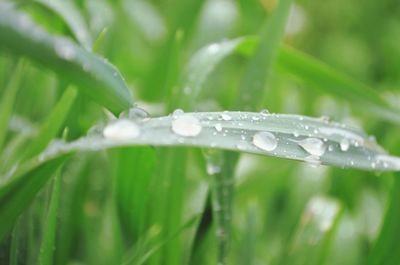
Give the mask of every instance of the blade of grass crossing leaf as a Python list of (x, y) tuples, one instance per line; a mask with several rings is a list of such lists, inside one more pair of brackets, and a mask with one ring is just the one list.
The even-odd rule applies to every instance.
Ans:
[(280, 45), (289, 12), (289, 10), (293, 0), (280, 0), (278, 5), (267, 22), (262, 31), (260, 41), (250, 60), (240, 84), (238, 96), (237, 95), (236, 107), (245, 110), (254, 110), (255, 107), (259, 107), (260, 102), (263, 97), (267, 80), (272, 67)]
[(6, 88), (1, 98), (0, 107), (0, 149), (2, 151), (5, 140), (8, 129), (8, 126), (16, 97), (20, 84), (22, 76), (24, 62), (20, 59), (17, 65), (13, 71), (12, 75)]
[(49, 265), (53, 264), (53, 260), (55, 245), (57, 226), (57, 222), (59, 203), (60, 199), (61, 185), (62, 180), (61, 175), (61, 168), (56, 173), (53, 180), (53, 184), (51, 196), (50, 203), (47, 214), (46, 221), (44, 228), (44, 233), (42, 239), (38, 260), (38, 264), (43, 265)]
[(368, 257), (367, 265), (377, 265), (382, 264), (393, 265), (398, 264), (400, 256), (400, 251), (398, 240), (399, 240), (398, 236), (400, 232), (400, 214), (399, 210), (400, 204), (400, 173), (395, 173), (393, 177), (393, 184), (392, 189), (389, 194), (388, 200), (387, 202), (388, 204), (379, 235)]
[(28, 148), (25, 154), (25, 158), (30, 158), (42, 151), (50, 142), (50, 141), (56, 137), (58, 133), (62, 128), (75, 99), (77, 95), (76, 89), (70, 86), (64, 93), (62, 97), (45, 121), (41, 127), (39, 132), (35, 140)]
[(111, 64), (104, 59), (89, 52), (66, 38), (52, 36), (46, 31), (34, 23), (30, 17), (0, 3), (0, 48), (5, 49), (13, 54), (26, 56), (35, 61), (54, 71), (62, 78), (75, 83), (85, 94), (108, 109), (117, 114), (133, 105), (132, 95), (124, 80), (116, 67)]

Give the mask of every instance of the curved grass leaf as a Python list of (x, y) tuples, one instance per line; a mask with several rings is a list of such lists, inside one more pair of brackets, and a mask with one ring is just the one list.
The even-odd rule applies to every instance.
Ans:
[(88, 50), (91, 50), (92, 44), (92, 39), (88, 28), (83, 17), (81, 15), (74, 2), (69, 0), (36, 0), (32, 1), (22, 1), (22, 3), (31, 4), (35, 4), (40, 5), (52, 11), (62, 18), (65, 23), (69, 29), (73, 34), (76, 40), (84, 47)]
[[(164, 146), (189, 146), (231, 150), (265, 155), (310, 162), (314, 164), (320, 163), (330, 165), (382, 171), (393, 170), (400, 170), (400, 158), (388, 155), (372, 139), (362, 132), (343, 125), (316, 118), (312, 118), (296, 115), (284, 115), (244, 112), (208, 112), (204, 113), (191, 113), (155, 118), (139, 120), (130, 120), (124, 119), (111, 121), (105, 128), (97, 128), (90, 135), (69, 143), (63, 143), (57, 142), (49, 146), (38, 158), (30, 160), (19, 167), (17, 171), (9, 181), (0, 186), (0, 219), (5, 223), (0, 229), (0, 240), (12, 226), (16, 218), (59, 166), (65, 161), (70, 153), (86, 151), (96, 151), (114, 147), (147, 145)], [(267, 132), (275, 136), (277, 147), (270, 151), (263, 149), (265, 143), (254, 140), (254, 136), (261, 132)], [(318, 156), (309, 153), (315, 146), (302, 142), (309, 138), (321, 140), (324, 152)], [(185, 136), (188, 129), (193, 136)], [(317, 150), (321, 151), (321, 145), (317, 144)], [(199, 134), (193, 135), (194, 130)], [(106, 139), (103, 134), (108, 135)]]
[[(322, 118), (313, 118), (297, 115), (273, 114), (246, 112), (198, 112), (138, 120), (116, 119), (106, 126), (106, 130), (113, 131), (106, 139), (100, 131), (72, 142), (50, 146), (42, 155), (42, 159), (76, 151), (92, 151), (121, 146), (147, 145), (164, 146), (190, 146), (229, 150), (266, 155), (289, 159), (304, 161), (312, 163), (364, 169), (385, 171), (390, 170), (400, 170), (400, 159), (386, 154), (380, 146), (370, 137), (363, 132), (338, 123), (330, 122)], [(262, 137), (255, 141), (254, 135), (260, 132), (268, 132), (272, 134), (277, 147), (269, 151), (262, 149)], [(172, 127), (177, 120), (183, 128), (177, 128), (181, 134), (175, 133)], [(194, 136), (183, 136), (189, 132), (199, 132)], [(306, 139), (320, 139), (318, 141)]]
[(77, 84), (80, 89), (90, 97), (115, 113), (118, 113), (132, 106), (132, 97), (130, 92), (118, 70), (112, 65), (105, 60), (87, 51), (83, 48), (75, 44), (66, 38), (52, 36), (42, 28), (33, 23), (30, 17), (13, 9), (0, 4), (0, 49), (6, 49), (15, 54), (26, 56), (54, 71), (61, 76)]
[[(400, 123), (400, 111), (392, 107), (374, 90), (361, 82), (357, 81), (325, 64), (292, 48), (285, 46), (281, 46), (275, 65), (276, 69), (290, 74), (299, 80), (313, 87), (337, 97), (353, 103), (358, 107), (369, 114), (395, 123)], [(243, 37), (211, 44), (201, 49), (193, 56), (188, 65), (188, 72), (192, 74), (188, 75), (189, 84), (194, 83), (197, 85), (192, 85), (194, 93), (199, 93), (199, 89), (213, 69), (225, 58), (230, 55), (237, 54), (248, 56), (253, 54), (257, 45), (257, 38), (253, 37)]]

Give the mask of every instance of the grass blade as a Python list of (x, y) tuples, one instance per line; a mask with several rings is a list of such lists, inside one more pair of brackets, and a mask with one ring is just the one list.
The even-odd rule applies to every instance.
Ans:
[[(344, 73), (340, 72), (329, 66), (301, 52), (287, 46), (281, 46), (279, 50), (277, 59), (274, 67), (278, 70), (289, 74), (298, 80), (305, 83), (311, 87), (330, 94), (336, 97), (355, 104), (355, 106), (373, 116), (395, 123), (400, 123), (400, 111), (392, 107), (374, 90), (370, 87), (360, 82), (353, 79)], [(246, 56), (252, 55), (255, 51), (257, 43), (257, 38), (251, 37), (242, 37), (236, 39), (228, 40), (217, 43), (211, 44), (199, 50), (192, 58), (188, 66), (189, 72), (196, 72), (197, 76), (189, 76), (190, 83), (198, 81), (200, 87), (209, 75), (220, 62), (228, 56), (235, 54), (240, 54)], [(195, 92), (199, 90), (194, 89)]]
[(73, 1), (47, 0), (35, 0), (33, 1), (22, 2), (25, 4), (35, 4), (40, 5), (52, 11), (62, 18), (65, 23), (73, 34), (76, 40), (84, 47), (88, 50), (91, 50), (92, 44), (92, 39), (88, 28), (83, 17), (81, 15), (74, 2)]
[(378, 237), (369, 255), (367, 265), (389, 264), (388, 265), (396, 264), (398, 259), (400, 256), (398, 240), (398, 236), (400, 229), (400, 215), (399, 211), (400, 203), (400, 178), (397, 172), (393, 178), (393, 184), (392, 189), (389, 195), (388, 202), (388, 206), (384, 217), (382, 226)]
[(64, 93), (62, 97), (53, 110), (47, 119), (41, 127), (37, 136), (34, 141), (27, 149), (25, 154), (25, 158), (30, 158), (42, 151), (50, 142), (53, 139), (57, 136), (57, 134), (62, 128), (69, 112), (77, 95), (77, 91), (73, 87), (69, 87)]
[(57, 227), (57, 217), (59, 205), (60, 196), (61, 188), (61, 183), (62, 181), (60, 169), (59, 169), (54, 178), (53, 183), (52, 191), (49, 208), (47, 214), (44, 232), (40, 249), (38, 261), (38, 264), (43, 265), (49, 265), (53, 264), (53, 255), (55, 246), (55, 242)]
[[(167, 146), (189, 146), (230, 150), (272, 156), (318, 164), (322, 164), (371, 170), (400, 170), (400, 159), (389, 155), (365, 133), (345, 125), (327, 121), (320, 118), (313, 118), (297, 115), (272, 114), (245, 112), (198, 112), (155, 118), (147, 118), (140, 121), (123, 119), (111, 121), (101, 132), (98, 127), (98, 132), (73, 142), (51, 146), (41, 156), (44, 160), (65, 153), (80, 151), (100, 150), (106, 148), (125, 146), (144, 145)], [(263, 137), (256, 139), (255, 135), (262, 132), (268, 132), (270, 143), (274, 143), (271, 149), (263, 145)], [(177, 124), (185, 125), (184, 130), (199, 132), (197, 135), (183, 135), (181, 130), (177, 131)], [(181, 118), (180, 123), (175, 122)]]
[(10, 80), (4, 92), (3, 91), (2, 99), (0, 103), (0, 149), (2, 151), (9, 125), (9, 123), (14, 104), (19, 87), (22, 75), (23, 69), (23, 62), (20, 60), (14, 70)]
[(0, 219), (2, 220), (2, 224), (0, 228), (0, 242), (8, 234), (20, 214), (28, 207), (30, 203), (47, 181), (54, 173), (59, 166), (64, 163), (68, 156), (60, 156), (60, 157), (46, 161), (43, 163), (39, 163), (35, 160), (28, 163), (17, 172), (12, 180), (0, 186)]
[(12, 53), (26, 56), (54, 71), (61, 76), (77, 84), (79, 88), (88, 96), (115, 113), (118, 113), (132, 106), (132, 96), (121, 75), (115, 67), (101, 58), (89, 52), (65, 38), (52, 36), (42, 28), (33, 23), (28, 16), (5, 6), (1, 4), (0, 11), (0, 48), (6, 49)]
[(321, 197), (315, 197), (308, 204), (300, 222), (297, 232), (295, 233), (291, 248), (287, 256), (286, 254), (284, 260), (281, 264), (291, 264), (295, 265), (308, 264), (323, 264), (328, 248), (340, 216), (341, 216), (342, 208), (340, 204), (333, 200)]
[(276, 57), (280, 43), (284, 33), (285, 26), (292, 0), (281, 0), (264, 27), (261, 36), (260, 41), (251, 58), (248, 66), (240, 83), (239, 92), (236, 103), (236, 107), (245, 110), (254, 110), (255, 107), (258, 108), (264, 93), (266, 82)]

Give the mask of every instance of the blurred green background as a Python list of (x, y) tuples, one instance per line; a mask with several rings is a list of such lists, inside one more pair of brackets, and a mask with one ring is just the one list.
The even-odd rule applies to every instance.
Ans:
[[(218, 240), (210, 193), (213, 183), (207, 173), (207, 165), (202, 150), (191, 148), (163, 148), (141, 147), (115, 149), (103, 152), (75, 155), (61, 170), (61, 190), (55, 232), (54, 255), (49, 264), (217, 264)], [(242, 154), (234, 171), (235, 182), (231, 223), (230, 249), (226, 264), (400, 264), (394, 241), (378, 240), (384, 218), (391, 218), (393, 228), (388, 233), (396, 237), (397, 212), (385, 215), (386, 206), (399, 203), (398, 188), (390, 173), (378, 173), (322, 166), (314, 168), (308, 164), (261, 156)], [(180, 87), (187, 74), (188, 62), (199, 49), (212, 43), (243, 36), (258, 36), (279, 1), (273, 0), (91, 0), (16, 0), (11, 2), (54, 35), (65, 35), (86, 47), (95, 47), (95, 51), (117, 67), (126, 81), (138, 106), (149, 112), (151, 116), (166, 115), (180, 106), (174, 98), (192, 93)], [(372, 88), (396, 108), (400, 101), (400, 3), (396, 0), (327, 0), (323, 1), (297, 0), (292, 5), (282, 41)], [(334, 120), (365, 129), (368, 133), (376, 136), (379, 143), (392, 154), (400, 155), (399, 126), (372, 116), (367, 105), (354, 106), (353, 101), (310, 86), (288, 72), (273, 69), (257, 105), (274, 113), (292, 113), (318, 117), (329, 116)], [(53, 110), (70, 81), (37, 63), (26, 60), (5, 144), (1, 151), (0, 175), (5, 175), (35, 136), (38, 127)], [(43, 237), (48, 227), (46, 220), (54, 181), (50, 181), (18, 220), (13, 230), (0, 244), (0, 264), (38, 264)], [(224, 60), (207, 79), (196, 102), (189, 106), (191, 110), (204, 111), (239, 110), (233, 108), (237, 97), (239, 84), (249, 59), (241, 55), (233, 55)], [(68, 116), (65, 126), (69, 128), (68, 140), (85, 135), (94, 124), (107, 119), (107, 114), (100, 105), (79, 94)], [(3, 96), (18, 57), (6, 49), (0, 49), (0, 95)]]

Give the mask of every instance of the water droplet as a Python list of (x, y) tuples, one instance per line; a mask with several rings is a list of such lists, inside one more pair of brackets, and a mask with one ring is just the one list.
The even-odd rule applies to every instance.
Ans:
[(263, 131), (264, 132), (259, 132), (254, 135), (253, 138), (253, 144), (257, 147), (263, 150), (268, 151), (272, 151), (277, 147), (278, 143), (277, 139), (276, 138), (273, 134), (269, 132)]
[(312, 155), (319, 156), (323, 155), (325, 153), (326, 147), (324, 143), (321, 139), (317, 138), (307, 138), (300, 141), (298, 141), (298, 144), (307, 152)]
[(216, 123), (218, 124), (215, 124), (214, 128), (219, 132), (223, 131), (222, 130), (222, 125), (220, 123)]
[(229, 115), (225, 113), (224, 113), (220, 114), (220, 115), (222, 119), (222, 120), (227, 121), (232, 120), (232, 117)]
[(71, 41), (70, 41), (66, 39), (57, 38), (56, 40), (55, 38), (54, 48), (57, 55), (66, 60), (70, 60), (74, 58), (75, 54), (75, 49)]
[(137, 121), (149, 118), (149, 113), (147, 113), (144, 109), (137, 107), (133, 107), (128, 110), (121, 113), (119, 117), (122, 118), (126, 118), (132, 120), (137, 120)]
[(113, 122), (106, 126), (103, 131), (103, 135), (106, 139), (115, 140), (126, 140), (133, 139), (139, 136), (140, 134), (140, 128), (133, 122), (129, 120), (125, 119), (121, 119)]
[(206, 166), (207, 174), (212, 175), (213, 175), (217, 174), (221, 172), (221, 167), (219, 165), (212, 163), (207, 163), (207, 168)]
[(349, 149), (350, 145), (350, 143), (348, 139), (344, 138), (340, 141), (340, 147), (341, 151), (347, 151)]
[(172, 116), (174, 118), (176, 118), (184, 114), (184, 111), (181, 109), (177, 109), (173, 111)]
[(177, 134), (182, 136), (189, 137), (197, 136), (202, 131), (202, 127), (200, 121), (195, 117), (191, 115), (187, 114), (182, 114), (175, 118), (172, 122), (172, 128), (173, 132)]
[(260, 112), (261, 115), (266, 115), (270, 114), (269, 110), (267, 109), (262, 109)]
[(217, 53), (219, 51), (220, 47), (220, 45), (216, 43), (209, 45), (207, 49), (208, 51), (209, 52), (213, 54)]

